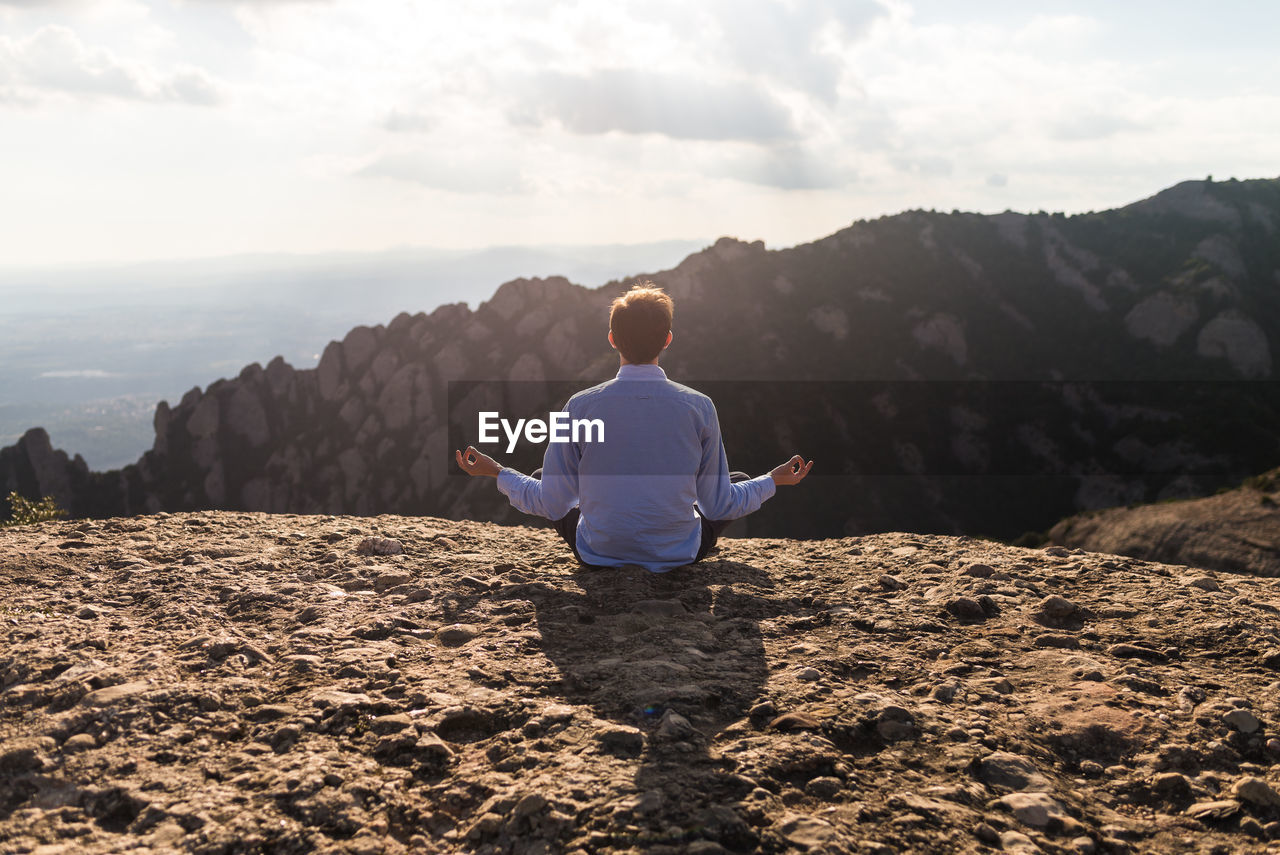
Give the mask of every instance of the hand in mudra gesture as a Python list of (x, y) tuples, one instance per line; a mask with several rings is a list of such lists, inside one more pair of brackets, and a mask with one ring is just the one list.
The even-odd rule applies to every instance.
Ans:
[(777, 486), (797, 484), (805, 478), (813, 464), (812, 460), (805, 462), (801, 456), (795, 455), (787, 462), (773, 469), (769, 474)]

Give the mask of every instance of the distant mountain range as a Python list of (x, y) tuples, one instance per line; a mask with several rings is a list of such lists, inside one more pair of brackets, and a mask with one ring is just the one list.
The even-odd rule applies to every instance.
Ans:
[[(0, 488), (54, 495), (77, 514), (96, 515), (204, 508), (518, 519), (491, 485), (453, 474), (451, 448), (476, 439), (474, 411), (482, 406), (525, 415), (557, 408), (570, 390), (612, 377), (617, 360), (604, 341), (607, 304), (636, 278), (653, 279), (676, 298), (675, 342), (662, 362), (670, 377), (708, 391), (716, 401), (733, 466), (759, 472), (797, 450), (818, 460), (812, 477), (747, 520), (753, 535), (835, 536), (881, 530), (956, 532), (1009, 538), (1043, 529), (1079, 509), (1204, 494), (1280, 461), (1280, 396), (1272, 379), (1280, 336), (1280, 179), (1183, 183), (1122, 209), (1082, 215), (909, 212), (853, 225), (819, 241), (780, 251), (725, 238), (670, 269), (588, 290), (559, 278), (510, 280), (476, 310), (457, 304), (355, 330), (327, 346), (315, 369), (296, 370), (279, 357), (156, 408), (154, 447), (132, 466), (99, 474), (53, 450), (39, 431), (0, 452)], [(503, 460), (527, 469), (536, 466), (542, 448), (525, 445)]]
[(119, 468), (138, 459), (152, 444), (151, 418), (157, 401), (238, 372), (246, 364), (280, 355), (298, 368), (314, 367), (326, 342), (358, 324), (383, 322), (399, 312), (428, 310), (461, 300), (476, 305), (491, 294), (496, 282), (553, 269), (581, 282), (600, 284), (620, 273), (674, 264), (706, 241), (667, 241), (646, 244), (561, 247), (498, 247), (461, 251), (409, 248), (382, 252), (309, 255), (263, 255), (62, 269), (0, 269), (0, 446), (11, 444), (32, 424), (44, 425), (60, 444), (78, 451), (94, 469)]

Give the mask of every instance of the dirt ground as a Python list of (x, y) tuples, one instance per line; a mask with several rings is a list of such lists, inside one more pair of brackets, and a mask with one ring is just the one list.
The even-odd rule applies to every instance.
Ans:
[(580, 570), (550, 530), (426, 519), (199, 513), (37, 525), (0, 531), (0, 853), (157, 853), (1038, 852), (1280, 852), (1280, 581), (1056, 548), (1029, 551), (974, 539), (894, 533), (830, 541), (728, 540), (706, 563), (655, 576), (637, 568)]

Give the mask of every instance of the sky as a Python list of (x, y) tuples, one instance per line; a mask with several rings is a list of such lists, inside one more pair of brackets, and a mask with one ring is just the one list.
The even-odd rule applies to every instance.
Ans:
[(263, 253), (313, 253), (423, 246), (459, 249), (498, 245), (609, 244), (730, 236), (778, 247), (814, 240), (861, 219), (913, 209), (1088, 211), (1122, 206), (1184, 179), (1280, 176), (1280, 4), (1246, 0), (1087, 1), (933, 0), (469, 0), (465, 3), (370, 0), (0, 0), (0, 267), (70, 265)]

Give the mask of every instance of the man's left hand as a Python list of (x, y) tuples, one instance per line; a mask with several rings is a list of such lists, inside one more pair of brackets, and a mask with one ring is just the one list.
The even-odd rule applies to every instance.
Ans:
[(503, 467), (497, 461), (469, 445), (465, 452), (455, 450), (456, 461), (463, 471), (472, 476), (478, 476), (497, 477)]

